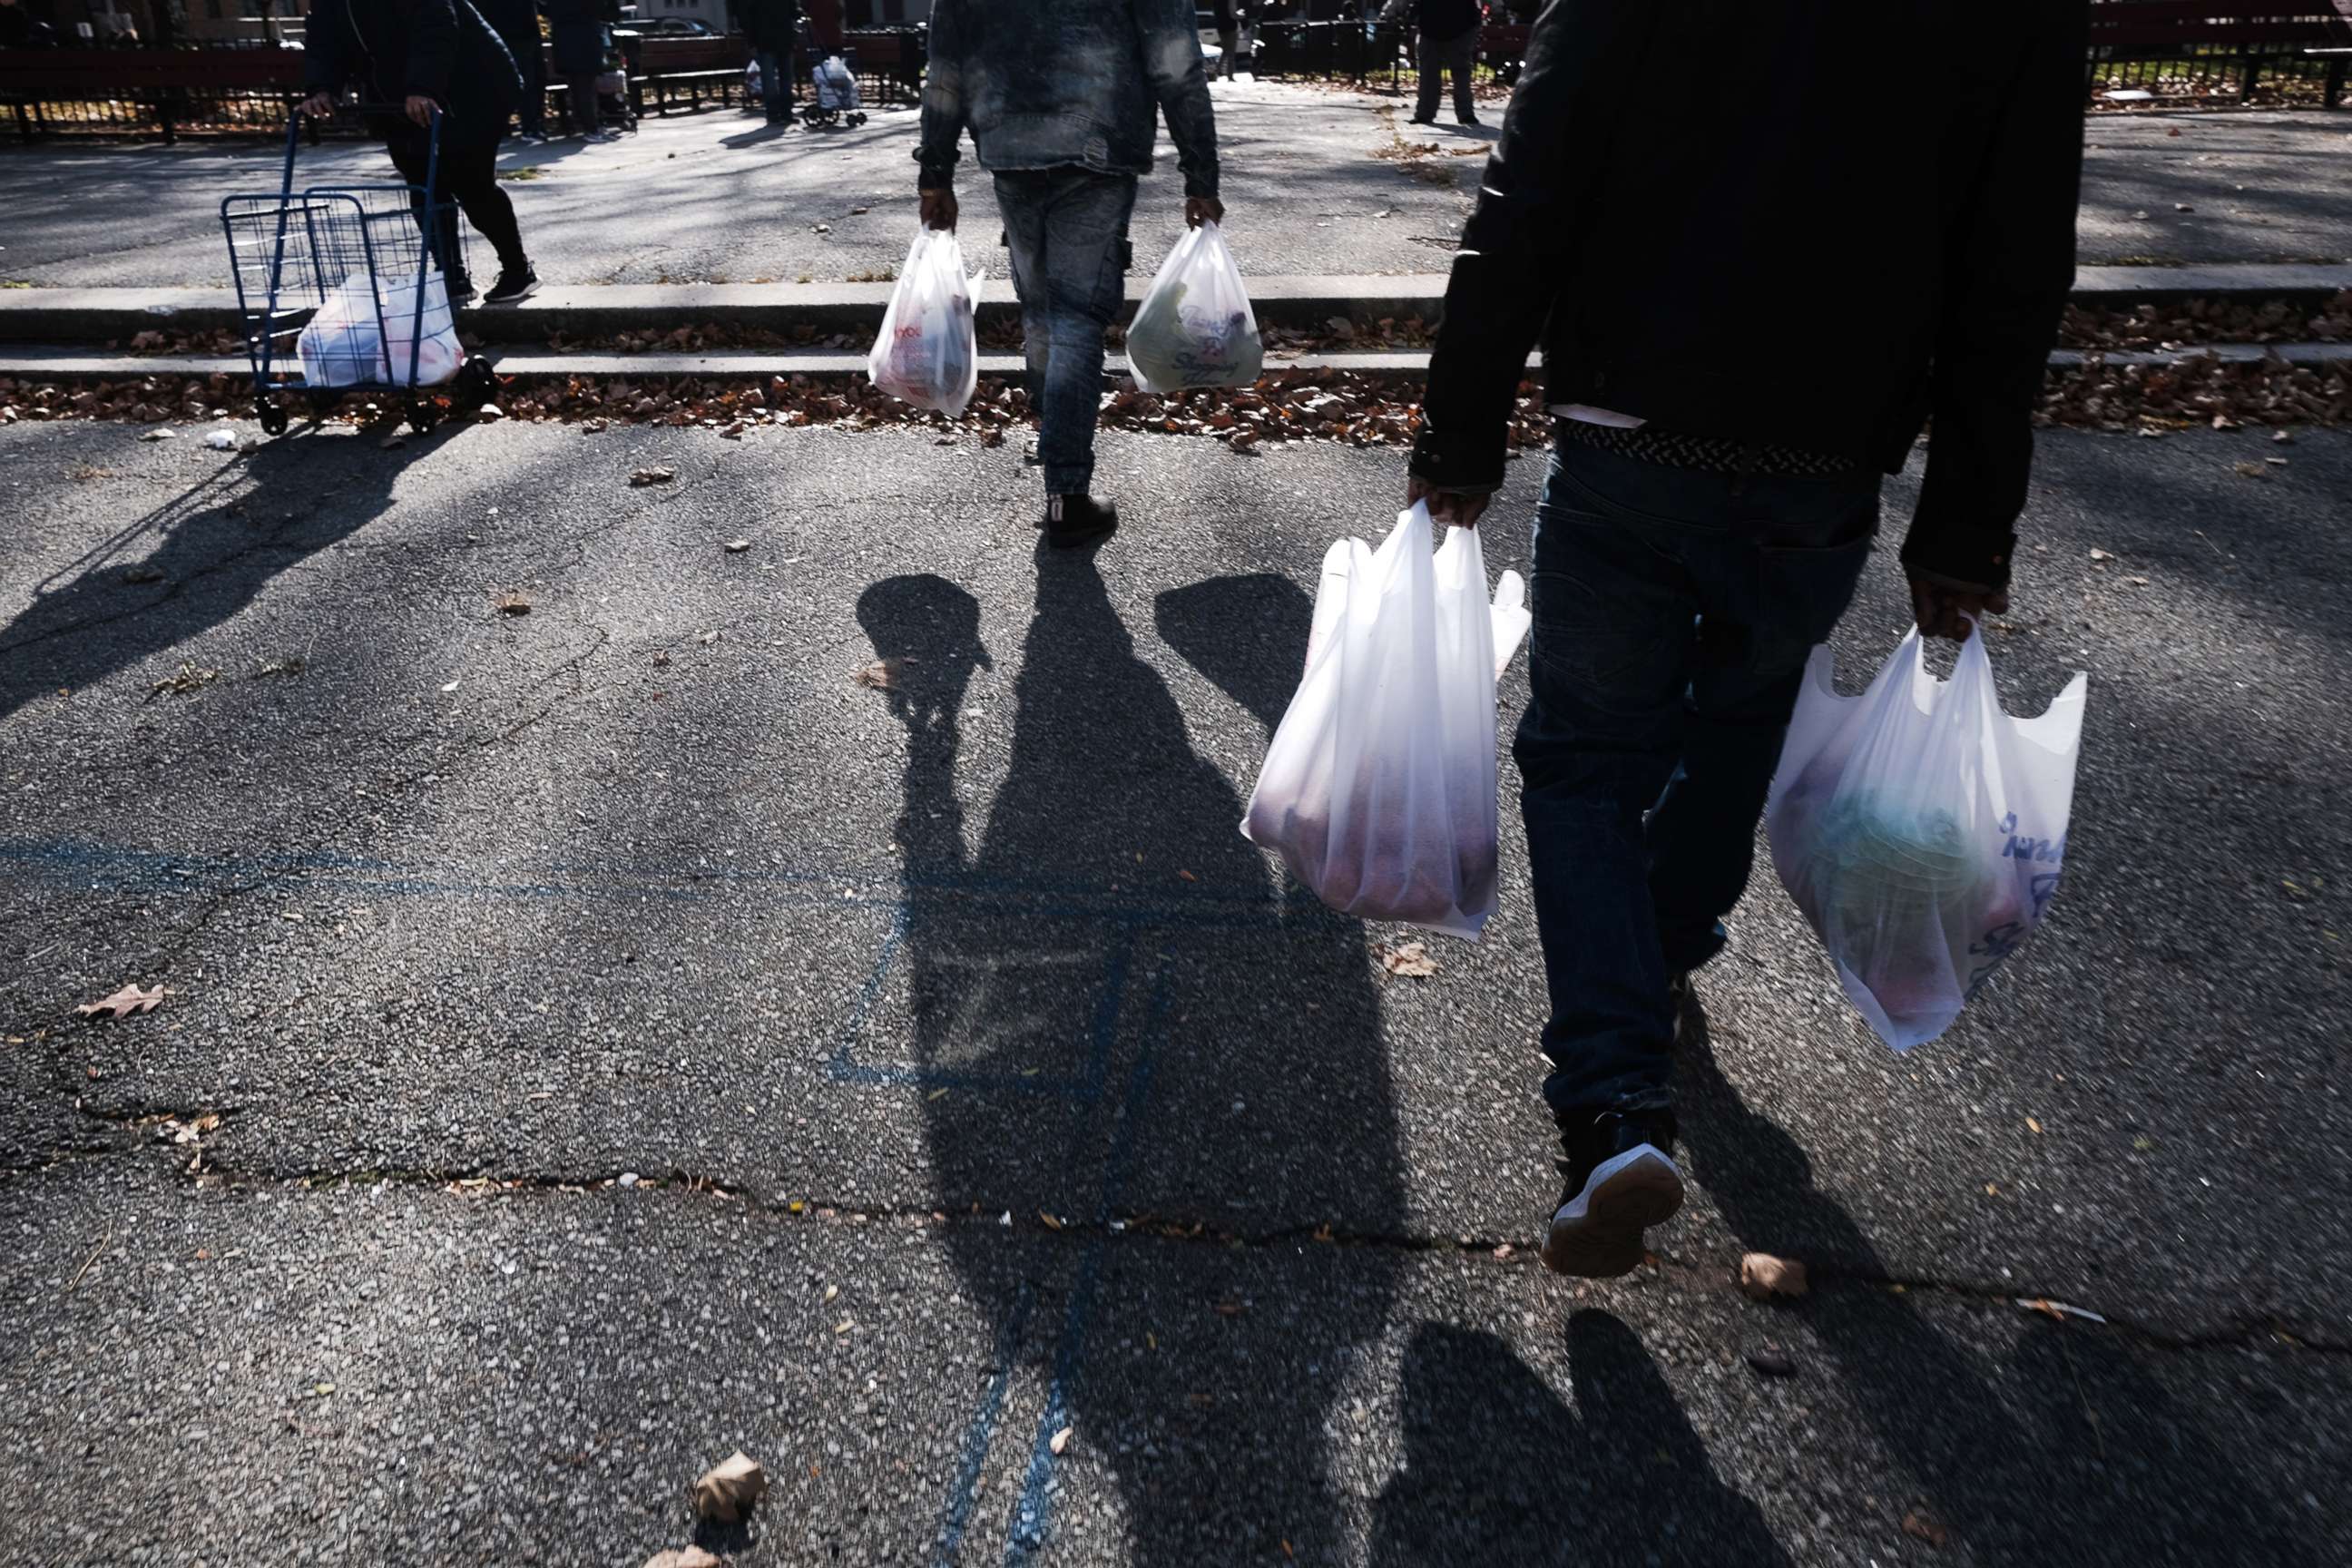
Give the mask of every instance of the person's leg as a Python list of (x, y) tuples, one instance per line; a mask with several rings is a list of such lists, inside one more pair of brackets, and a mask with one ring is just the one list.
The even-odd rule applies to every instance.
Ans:
[[(443, 272), (453, 305), (471, 297), (471, 283), (462, 258), (455, 211), (450, 203), (451, 192), (449, 162), (446, 149), (438, 174), (439, 186), (435, 203), (433, 245), (437, 269)], [(425, 133), (402, 123), (388, 131), (385, 149), (405, 184), (411, 188), (411, 205), (421, 226), (427, 220), (425, 185), (428, 176), (434, 174), (429, 143)]]
[(546, 133), (544, 60), (540, 55), (538, 43), (534, 39), (523, 47), (518, 59), (522, 83), (518, 115), (520, 132), (522, 136), (544, 139)]
[(1418, 75), (1416, 107), (1412, 118), (1415, 123), (1433, 123), (1442, 98), (1441, 69), (1444, 63), (1444, 51), (1424, 35), (1419, 35), (1414, 41), (1414, 60)]
[(1541, 1046), (1551, 1064), (1543, 1096), (1562, 1125), (1601, 1112), (1664, 1110), (1671, 1105), (1668, 977), (1656, 939), (1643, 822), (1680, 759), (1698, 603), (1672, 520), (1705, 510), (1706, 497), (1681, 482), (1689, 475), (1568, 442), (1559, 447), (1538, 516), (1532, 574), (1531, 700), (1515, 737), (1535, 903), (1551, 1006)]
[(1240, 49), (1240, 33), (1238, 28), (1219, 28), (1218, 37), (1221, 52), (1220, 67), (1222, 75), (1229, 79), (1235, 75)]
[[(1481, 29), (1475, 27), (1448, 47), (1448, 68), (1452, 75), (1454, 112), (1458, 122), (1467, 124), (1477, 121), (1472, 79), (1481, 38)], [(1429, 111), (1434, 113), (1433, 100)]]
[(1021, 308), (1028, 407), (1042, 430), (1051, 351), (1047, 295), (1043, 283), (1046, 240), (1045, 217), (1051, 175), (1047, 172), (1022, 171), (997, 174), (993, 181), (1015, 293)]
[(463, 211), (471, 224), (490, 244), (498, 258), (502, 276), (520, 276), (530, 269), (511, 198), (497, 177), (495, 142), (459, 142), (443, 148), (440, 174), (444, 188)]
[(1828, 636), (1849, 605), (1878, 521), (1878, 475), (1865, 468), (1836, 479), (1752, 479), (1743, 488), (1739, 510), (1749, 521), (1701, 574), (1702, 618), (1698, 658), (1685, 709), (1685, 735), (1681, 765), (1649, 821), (1650, 885), (1662, 952), (1668, 973), (1688, 972), (1709, 960), (1724, 946), (1723, 920), (1742, 897), (1752, 869), (1754, 837), (1811, 648)]
[(593, 135), (599, 131), (600, 112), (597, 81), (600, 72), (592, 71), (567, 76), (566, 102), (569, 125), (573, 134)]
[(762, 106), (769, 123), (783, 123), (792, 118), (792, 80), (789, 73), (792, 62), (789, 51), (780, 55), (777, 51), (763, 49), (756, 55), (761, 72)]
[(1077, 498), (1088, 495), (1094, 466), (1094, 441), (1100, 406), (1106, 332), (1123, 303), (1128, 230), (1137, 190), (1136, 178), (1071, 168), (1052, 171), (1044, 220), (1043, 264), (1031, 287), (1043, 286), (1049, 347), (1044, 379), (1040, 448), (1046, 494)]

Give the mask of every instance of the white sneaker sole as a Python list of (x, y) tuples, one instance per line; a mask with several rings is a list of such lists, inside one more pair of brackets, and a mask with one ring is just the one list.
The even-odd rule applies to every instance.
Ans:
[(1545, 1265), (1556, 1273), (1580, 1278), (1615, 1278), (1632, 1271), (1643, 1259), (1645, 1229), (1673, 1217), (1685, 1199), (1684, 1183), (1672, 1159), (1654, 1146), (1644, 1143), (1597, 1165), (1578, 1194), (1556, 1211), (1540, 1255)]

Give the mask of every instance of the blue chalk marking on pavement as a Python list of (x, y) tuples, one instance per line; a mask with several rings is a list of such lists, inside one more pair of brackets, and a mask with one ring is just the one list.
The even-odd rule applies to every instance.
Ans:
[(1024, 1282), (998, 1336), (995, 1356), (996, 1367), (979, 1408), (966, 1430), (933, 1561), (936, 1568), (953, 1568), (967, 1528), (981, 1472), (1001, 1418), (1016, 1356), (1034, 1300), (1033, 1288)]
[[(1053, 1437), (1066, 1426), (1070, 1396), (1081, 1374), (1087, 1334), (1097, 1296), (1108, 1237), (1099, 1234), (1089, 1244), (1075, 1280), (1055, 1352), (1052, 1383), (1033, 1445), (1004, 1557), (1005, 1568), (1025, 1568), (1048, 1540), (1052, 1500)], [(1118, 1124), (1106, 1159), (1094, 1222), (1106, 1231), (1127, 1178), (1154, 1069), (1155, 1048), (1167, 1009), (1165, 973), (1155, 984), (1141, 1049), (1129, 1077)]]

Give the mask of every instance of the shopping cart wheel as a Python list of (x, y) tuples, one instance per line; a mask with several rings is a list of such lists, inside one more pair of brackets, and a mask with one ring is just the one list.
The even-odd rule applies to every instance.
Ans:
[(256, 413), (265, 433), (273, 437), (283, 435), (289, 426), (289, 415), (284, 406), (269, 399), (258, 399), (256, 405)]
[(481, 355), (471, 355), (461, 365), (453, 388), (458, 404), (470, 409), (490, 402), (497, 395), (497, 385), (491, 363)]
[(415, 399), (409, 404), (407, 413), (408, 421), (414, 432), (421, 436), (430, 433), (439, 422), (439, 410), (430, 399)]

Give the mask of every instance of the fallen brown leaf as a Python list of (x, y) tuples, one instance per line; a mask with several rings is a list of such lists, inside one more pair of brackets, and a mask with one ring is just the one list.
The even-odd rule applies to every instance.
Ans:
[(689, 1546), (661, 1552), (646, 1562), (643, 1568), (723, 1568), (725, 1561), (698, 1547)]
[(1948, 1542), (1948, 1531), (1937, 1519), (1922, 1507), (1916, 1507), (1905, 1514), (1901, 1526), (1905, 1532), (1935, 1547), (1941, 1548)]
[(533, 604), (528, 596), (518, 591), (505, 591), (495, 596), (492, 602), (494, 609), (499, 614), (510, 616), (521, 616), (530, 614)]
[(633, 488), (643, 488), (673, 482), (677, 476), (675, 468), (667, 466), (656, 466), (634, 470), (628, 481)]
[(2263, 479), (2268, 478), (2268, 468), (2265, 464), (2259, 462), (2241, 462), (2234, 465), (2234, 471), (2241, 477), (2256, 479)]
[(1803, 1262), (1781, 1258), (1758, 1251), (1745, 1254), (1741, 1259), (1739, 1282), (1741, 1290), (1753, 1300), (1763, 1300), (1778, 1296), (1793, 1298), (1805, 1296), (1809, 1290), (1807, 1268)]
[(1415, 941), (1391, 947), (1385, 945), (1378, 950), (1378, 958), (1386, 973), (1402, 977), (1420, 978), (1433, 976), (1438, 971), (1438, 965), (1423, 942)]
[(1776, 1377), (1794, 1376), (1798, 1369), (1795, 1362), (1781, 1346), (1769, 1342), (1747, 1352), (1744, 1359), (1754, 1370), (1765, 1375)]
[(740, 1450), (706, 1472), (697, 1481), (693, 1489), (694, 1505), (699, 1517), (722, 1523), (740, 1522), (761, 1500), (768, 1486), (764, 1468)]
[(1074, 1434), (1074, 1428), (1065, 1426), (1054, 1434), (1049, 1443), (1050, 1452), (1056, 1457), (1066, 1452)]
[(135, 984), (128, 984), (113, 994), (99, 1001), (77, 1006), (75, 1010), (79, 1016), (89, 1017), (103, 1015), (117, 1019), (137, 1013), (152, 1012), (164, 999), (165, 990), (159, 984), (144, 992)]

